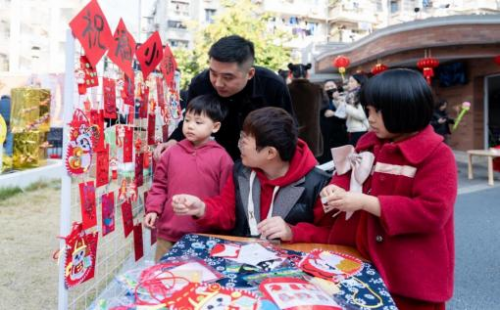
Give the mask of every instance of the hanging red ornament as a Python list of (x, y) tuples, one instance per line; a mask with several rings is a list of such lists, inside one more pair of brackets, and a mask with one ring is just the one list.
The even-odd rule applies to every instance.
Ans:
[(385, 71), (389, 68), (389, 67), (381, 63), (378, 63), (371, 69), (371, 73), (374, 75), (376, 75)]
[(496, 64), (500, 66), (500, 55), (499, 55), (495, 57), (494, 60)]
[(350, 61), (348, 57), (341, 55), (335, 58), (333, 62), (333, 66), (337, 68), (342, 77), (343, 80), (344, 78), (344, 74), (346, 70), (350, 63)]
[(433, 69), (439, 66), (439, 61), (435, 58), (431, 57), (427, 57), (422, 59), (417, 62), (417, 67), (423, 71), (423, 74), (427, 81), (429, 85), (431, 84), (431, 80), (434, 75), (434, 71)]

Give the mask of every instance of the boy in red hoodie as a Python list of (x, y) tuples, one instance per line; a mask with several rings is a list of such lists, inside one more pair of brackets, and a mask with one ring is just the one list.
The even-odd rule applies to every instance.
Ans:
[(316, 226), (330, 225), (331, 216), (325, 216), (319, 196), (320, 191), (328, 183), (330, 176), (315, 167), (317, 163), (312, 153), (304, 142), (299, 139), (296, 125), (292, 117), (282, 108), (268, 107), (256, 110), (250, 113), (245, 120), (238, 145), (241, 152), (241, 162), (237, 162), (220, 195), (204, 200), (192, 195), (185, 194), (173, 196), (173, 210), (178, 215), (190, 215), (198, 218), (197, 223), (202, 226), (231, 231), (234, 236), (257, 237), (295, 242), (307, 242), (313, 239), (327, 241), (328, 229), (323, 236), (313, 236), (309, 228)]
[(144, 220), (145, 227), (152, 229), (158, 229), (158, 240), (155, 258), (157, 262), (169, 250), (173, 243), (187, 233), (207, 232), (207, 230), (199, 226), (191, 217), (179, 217), (175, 215), (170, 206), (172, 196), (179, 193), (187, 193), (205, 198), (220, 194), (222, 188), (232, 171), (233, 161), (222, 146), (211, 139), (211, 135), (220, 129), (221, 123), (227, 113), (220, 103), (218, 98), (212, 95), (203, 95), (193, 99), (187, 107), (183, 125), (183, 133), (186, 138), (175, 145), (168, 152), (164, 152), (154, 173), (153, 185), (148, 195), (146, 205), (146, 214)]

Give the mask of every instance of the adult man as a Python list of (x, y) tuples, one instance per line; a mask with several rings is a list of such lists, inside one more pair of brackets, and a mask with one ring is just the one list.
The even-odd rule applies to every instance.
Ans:
[[(250, 112), (259, 108), (271, 106), (281, 107), (294, 116), (289, 93), (287, 88), (280, 77), (273, 72), (265, 68), (253, 66), (255, 57), (253, 43), (237, 35), (231, 35), (220, 39), (209, 49), (209, 69), (204, 71), (192, 79), (189, 89), (187, 101), (204, 94), (215, 94), (220, 97), (222, 104), (227, 105), (228, 115), (222, 123), (220, 131), (214, 135), (217, 142), (223, 146), (233, 159), (239, 159), (240, 153), (237, 144), (244, 119)], [(155, 151), (155, 159), (159, 158), (162, 152), (184, 138), (182, 131), (182, 122), (170, 136), (168, 142), (159, 145)]]

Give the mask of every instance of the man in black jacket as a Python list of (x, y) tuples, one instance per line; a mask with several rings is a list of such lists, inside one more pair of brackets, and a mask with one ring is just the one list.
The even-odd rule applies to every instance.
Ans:
[[(193, 78), (188, 91), (187, 102), (197, 96), (207, 94), (215, 94), (220, 97), (222, 104), (227, 105), (228, 115), (222, 123), (221, 129), (214, 136), (217, 142), (223, 146), (234, 160), (239, 159), (240, 153), (237, 144), (244, 119), (250, 112), (259, 108), (271, 106), (283, 108), (295, 117), (292, 107), (290, 95), (286, 86), (280, 76), (265, 68), (254, 66), (254, 47), (253, 43), (237, 35), (233, 35), (219, 39), (209, 50), (209, 68)], [(164, 151), (184, 138), (182, 131), (182, 121), (170, 136), (167, 142), (159, 145), (156, 149), (154, 155), (157, 160)]]

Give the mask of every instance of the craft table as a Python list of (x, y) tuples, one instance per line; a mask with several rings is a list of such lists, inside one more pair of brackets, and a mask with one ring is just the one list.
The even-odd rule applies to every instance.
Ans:
[(467, 151), (468, 157), (468, 179), (473, 179), (473, 168), (472, 157), (474, 156), (478, 156), (487, 157), (488, 169), (488, 184), (491, 186), (495, 185), (494, 184), (493, 169), (493, 158), (495, 158), (500, 157), (500, 152), (496, 151), (488, 150), (469, 150)]

